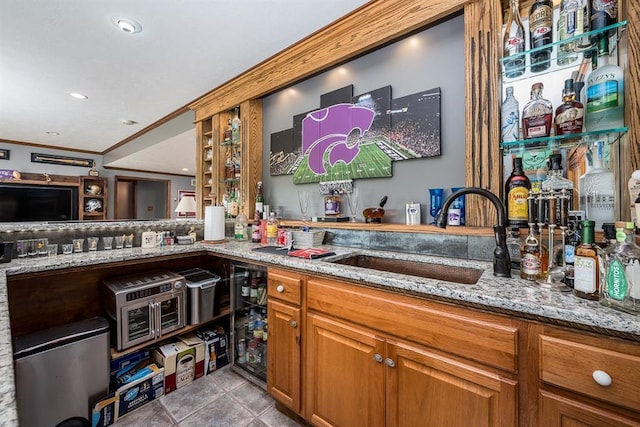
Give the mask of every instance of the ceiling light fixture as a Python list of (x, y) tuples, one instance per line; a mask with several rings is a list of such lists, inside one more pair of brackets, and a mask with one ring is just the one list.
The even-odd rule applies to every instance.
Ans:
[(77, 99), (88, 99), (88, 96), (85, 95), (80, 93), (74, 92), (72, 92), (68, 94), (70, 95), (70, 96)]
[(129, 18), (115, 18), (114, 22), (122, 31), (128, 34), (134, 34), (142, 32), (142, 26), (136, 21)]
[(122, 122), (121, 123), (128, 126), (134, 125), (139, 123), (133, 120), (128, 119), (124, 119), (120, 121)]
[(185, 172), (189, 171), (189, 169), (185, 167), (186, 168), (182, 168), (182, 171), (186, 171)]

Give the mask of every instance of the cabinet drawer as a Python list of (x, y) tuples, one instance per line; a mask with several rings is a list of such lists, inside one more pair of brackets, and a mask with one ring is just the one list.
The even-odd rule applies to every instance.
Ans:
[(301, 289), (303, 280), (303, 276), (290, 272), (270, 269), (268, 273), (268, 297), (277, 299), (299, 305), (301, 304)]
[[(640, 356), (549, 336), (541, 335), (539, 339), (540, 363), (540, 379), (547, 383), (606, 401), (612, 404), (622, 406), (640, 411)], [(601, 371), (610, 377), (612, 383), (608, 386), (598, 384), (594, 378), (595, 371)]]
[(518, 356), (517, 352), (518, 330), (516, 323), (509, 319), (474, 310), (466, 309), (428, 301), (418, 298), (367, 287), (329, 280), (310, 278), (306, 281), (307, 308), (347, 320), (424, 345), (511, 372), (517, 372)]

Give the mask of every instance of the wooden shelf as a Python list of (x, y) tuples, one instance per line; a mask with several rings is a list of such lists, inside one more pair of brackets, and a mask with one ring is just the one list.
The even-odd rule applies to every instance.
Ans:
[[(210, 320), (196, 325), (189, 325), (179, 330), (168, 333), (162, 336), (163, 340), (174, 336), (187, 333), (195, 330), (217, 321), (231, 314), (231, 308), (228, 306), (221, 309), (219, 314)], [(146, 347), (152, 346), (158, 343), (155, 341), (150, 341), (135, 346), (119, 352), (114, 349), (116, 348), (111, 348), (111, 358), (114, 359), (124, 356)]]

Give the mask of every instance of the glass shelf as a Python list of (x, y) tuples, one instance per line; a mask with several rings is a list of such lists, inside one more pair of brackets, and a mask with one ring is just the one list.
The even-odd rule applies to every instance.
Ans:
[[(563, 69), (574, 67), (580, 64), (577, 60), (571, 63), (563, 65), (557, 65), (557, 57), (552, 54), (550, 58), (551, 65), (548, 69), (538, 72), (531, 72), (526, 60), (532, 52), (533, 53), (548, 49), (552, 49), (554, 53), (558, 51), (559, 46), (575, 42), (578, 47), (575, 52), (584, 52), (595, 51), (596, 45), (594, 41), (587, 45), (581, 45), (580, 41), (587, 39), (599, 34), (610, 32), (617, 32), (616, 41), (620, 39), (622, 32), (626, 29), (627, 21), (625, 20), (608, 26), (559, 41), (554, 42), (546, 45), (530, 49), (523, 52), (506, 57), (501, 58), (499, 61), (502, 67), (502, 76), (503, 82), (514, 82), (536, 76), (540, 76), (550, 72), (554, 72)], [(505, 63), (522, 57), (525, 61), (525, 73), (520, 76), (512, 78), (506, 77), (504, 71)], [(617, 44), (612, 45), (610, 50), (613, 51)]]
[(528, 139), (509, 142), (501, 142), (500, 147), (506, 153), (510, 153), (519, 152), (525, 149), (534, 148), (547, 148), (551, 149), (568, 148), (574, 147), (581, 144), (587, 144), (601, 140), (608, 144), (612, 144), (616, 142), (628, 131), (628, 127), (609, 129), (590, 132), (585, 132), (574, 134), (546, 137)]
[(222, 142), (220, 145), (224, 147), (225, 146), (237, 146), (241, 145), (241, 141), (224, 141), (226, 142)]

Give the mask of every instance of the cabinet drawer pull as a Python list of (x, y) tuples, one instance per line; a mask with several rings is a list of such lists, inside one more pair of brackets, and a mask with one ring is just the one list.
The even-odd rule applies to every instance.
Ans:
[(392, 368), (395, 367), (395, 363), (392, 359), (388, 358), (385, 361), (386, 365)]
[(373, 357), (374, 361), (376, 361), (378, 363), (382, 363), (383, 359), (383, 357), (379, 354), (374, 354)]
[(285, 289), (284, 285), (281, 284), (277, 286), (276, 291), (279, 293), (283, 293)]
[(604, 387), (609, 387), (612, 383), (612, 379), (609, 374), (604, 371), (600, 370), (595, 370), (592, 375), (595, 382)]
[(297, 322), (294, 320), (292, 320), (291, 319), (290, 324), (292, 328), (296, 328), (297, 326)]

